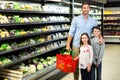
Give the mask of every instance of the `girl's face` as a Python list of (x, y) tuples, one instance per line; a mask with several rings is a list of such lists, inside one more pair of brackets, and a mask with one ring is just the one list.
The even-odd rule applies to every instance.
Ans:
[(94, 37), (99, 37), (101, 33), (100, 30), (96, 29), (94, 29), (93, 32)]
[(88, 39), (87, 35), (82, 35), (81, 39), (82, 39), (83, 44), (84, 44), (88, 43)]

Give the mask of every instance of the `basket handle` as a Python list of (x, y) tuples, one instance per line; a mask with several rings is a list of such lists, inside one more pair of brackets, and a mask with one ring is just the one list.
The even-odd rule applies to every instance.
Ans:
[(65, 50), (69, 52), (72, 56), (72, 60), (74, 60), (74, 51), (72, 49), (70, 50), (69, 51), (64, 48), (63, 48), (61, 52), (62, 56), (63, 54), (65, 51)]

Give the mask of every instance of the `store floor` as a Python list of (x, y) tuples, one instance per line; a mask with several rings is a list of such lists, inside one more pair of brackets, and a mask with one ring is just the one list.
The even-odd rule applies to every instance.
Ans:
[[(104, 54), (103, 63), (102, 76), (102, 80), (120, 80), (120, 44), (106, 44), (105, 53)], [(71, 73), (69, 74), (68, 74), (59, 80), (73, 80), (73, 74)], [(80, 78), (79, 80), (81, 80)]]

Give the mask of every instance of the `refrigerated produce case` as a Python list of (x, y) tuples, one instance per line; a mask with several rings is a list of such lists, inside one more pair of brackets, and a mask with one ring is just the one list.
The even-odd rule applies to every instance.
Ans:
[[(60, 0), (59, 1), (53, 0), (5, 0), (7, 1), (1, 0), (0, 3), (0, 54), (0, 77), (3, 78), (22, 80), (33, 80), (31, 79), (38, 80), (57, 80), (61, 78), (63, 76), (67, 74), (68, 73), (64, 73), (57, 69), (56, 68), (55, 56), (59, 51), (60, 50), (66, 46), (66, 42), (68, 33), (70, 26), (71, 21), (73, 17), (78, 15), (82, 13), (81, 12), (80, 8), (81, 6), (81, 2), (74, 2), (71, 0), (62, 1)], [(100, 3), (90, 2), (91, 4), (92, 9), (90, 13), (90, 15), (98, 21), (99, 26), (101, 26), (101, 30), (102, 30), (103, 22), (102, 15), (103, 17), (103, 5)], [(10, 74), (6, 75), (6, 72)]]

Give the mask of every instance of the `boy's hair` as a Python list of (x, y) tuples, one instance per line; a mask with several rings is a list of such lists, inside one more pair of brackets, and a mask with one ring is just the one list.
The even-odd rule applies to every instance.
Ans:
[(80, 39), (80, 46), (83, 45), (82, 38), (83, 35), (86, 35), (88, 38), (88, 44), (91, 45), (90, 37), (89, 37), (87, 33), (82, 33)]
[(81, 7), (85, 6), (83, 5), (88, 5), (90, 8), (90, 3), (88, 2), (83, 2)]
[(94, 29), (96, 29), (100, 31), (101, 31), (100, 27), (98, 26), (94, 27), (93, 27), (91, 32), (93, 33)]
[(94, 29), (96, 29), (100, 31), (101, 31), (100, 27), (98, 26), (92, 28), (92, 33)]

